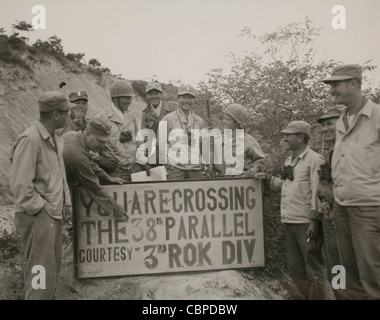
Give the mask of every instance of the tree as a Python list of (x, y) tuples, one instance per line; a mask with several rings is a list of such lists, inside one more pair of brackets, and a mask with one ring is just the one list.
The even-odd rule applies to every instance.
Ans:
[(101, 64), (97, 59), (93, 58), (89, 60), (88, 64), (93, 67), (97, 69), (98, 68), (100, 68)]
[[(29, 35), (30, 31), (34, 31), (32, 24), (30, 24), (25, 21), (17, 21), (16, 19), (16, 23), (12, 25), (12, 27), (20, 31), (26, 31), (28, 35), (27, 40), (29, 46)], [(23, 39), (25, 39), (24, 37)]]
[(83, 53), (75, 53), (77, 54), (72, 53), (68, 53), (67, 55), (66, 53), (66, 57), (70, 60), (72, 61), (76, 61), (80, 62), (83, 58), (86, 55)]

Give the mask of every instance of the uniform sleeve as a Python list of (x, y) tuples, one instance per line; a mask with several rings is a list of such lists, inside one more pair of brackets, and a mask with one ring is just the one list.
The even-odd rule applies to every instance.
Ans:
[(318, 157), (314, 159), (311, 163), (310, 168), (310, 182), (312, 195), (311, 202), (311, 209), (310, 218), (315, 219), (319, 218), (318, 217), (317, 213), (318, 207), (317, 203), (318, 199), (317, 195), (318, 189), (319, 180), (318, 171), (320, 167), (324, 162), (323, 158), (322, 158), (318, 156)]
[(21, 138), (16, 144), (11, 155), (11, 166), (9, 176), (10, 188), (15, 198), (15, 201), (18, 207), (24, 209), (27, 214), (32, 215), (40, 211), (45, 206), (45, 200), (35, 191), (33, 183), (36, 173), (36, 166), (39, 156), (39, 147), (30, 137), (26, 136)]
[(67, 170), (71, 176), (76, 177), (76, 178), (80, 185), (86, 189), (90, 189), (94, 191), (94, 192), (98, 192), (101, 188), (98, 177), (94, 171), (90, 160), (82, 158), (79, 158), (74, 160), (67, 166)]
[(269, 182), (268, 180), (268, 184), (270, 188), (270, 189), (276, 192), (281, 192), (283, 182), (284, 181), (279, 178), (274, 176), (271, 176)]
[(100, 183), (109, 182), (109, 175), (101, 168), (100, 168), (98, 164), (93, 161), (91, 161), (91, 163), (92, 169), (98, 178), (100, 182)]
[(249, 140), (249, 142), (245, 151), (245, 156), (249, 159), (248, 163), (248, 167), (246, 167), (246, 170), (255, 169), (257, 169), (253, 171), (258, 172), (265, 172), (267, 169), (267, 163), (264, 152), (262, 150), (258, 142), (252, 137)]

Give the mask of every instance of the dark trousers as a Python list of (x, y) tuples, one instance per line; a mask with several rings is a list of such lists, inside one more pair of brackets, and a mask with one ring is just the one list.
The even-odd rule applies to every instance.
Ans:
[(346, 270), (347, 288), (352, 299), (380, 299), (380, 207), (353, 207), (341, 206), (335, 202), (333, 218), (337, 233), (338, 247), (341, 261)]
[[(337, 265), (342, 265), (339, 256), (338, 245), (337, 241), (336, 230), (332, 220), (327, 220), (322, 216), (322, 225), (325, 254), (325, 259), (327, 272), (327, 276), (331, 285), (334, 274), (332, 272), (333, 267)], [(337, 300), (342, 300), (350, 298), (346, 296), (346, 289), (336, 289), (332, 288), (334, 295)]]
[(295, 224), (285, 223), (285, 229), (286, 247), (288, 271), (300, 291), (305, 297), (306, 299), (315, 300), (323, 300), (327, 299), (328, 290), (328, 286), (325, 278), (323, 257), (321, 250), (321, 241), (317, 239), (312, 239), (308, 243), (306, 234), (309, 224)]
[[(24, 273), (25, 295), (25, 300), (49, 300), (54, 299), (61, 264), (62, 250), (62, 220), (52, 219), (43, 208), (41, 211), (34, 215), (29, 215), (25, 213), (16, 213), (15, 218), (15, 225), (17, 230), (21, 237), (24, 249), (24, 258), (26, 261)], [(43, 276), (46, 284), (45, 289), (41, 288), (33, 289), (33, 283), (42, 284), (43, 280), (37, 279)], [(36, 266), (41, 266), (45, 269), (45, 274), (39, 269), (32, 269)]]

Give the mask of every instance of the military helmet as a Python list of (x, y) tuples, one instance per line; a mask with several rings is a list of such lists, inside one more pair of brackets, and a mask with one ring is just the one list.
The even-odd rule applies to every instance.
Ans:
[(110, 92), (111, 98), (122, 97), (133, 97), (134, 95), (134, 93), (132, 85), (128, 81), (124, 80), (116, 80), (112, 85), (110, 89)]
[(246, 110), (242, 105), (238, 104), (229, 104), (223, 111), (224, 113), (229, 115), (240, 125), (238, 126), (243, 126), (248, 117), (248, 114)]

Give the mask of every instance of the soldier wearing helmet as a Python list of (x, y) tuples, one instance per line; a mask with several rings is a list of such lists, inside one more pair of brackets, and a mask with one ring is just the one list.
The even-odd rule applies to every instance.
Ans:
[[(104, 149), (101, 154), (99, 159), (93, 159), (112, 177), (118, 177), (126, 181), (130, 181), (130, 174), (135, 172), (142, 171), (142, 167), (136, 162), (136, 153), (137, 147), (136, 136), (141, 127), (140, 122), (134, 114), (128, 111), (134, 93), (132, 85), (127, 80), (117, 80), (112, 85), (110, 89), (110, 94), (112, 101), (112, 105), (98, 113), (95, 117), (99, 117), (110, 124), (111, 128), (110, 138), (107, 142)], [(148, 165), (143, 166), (149, 176), (150, 170)]]
[[(256, 140), (249, 134), (245, 133), (244, 136), (244, 171), (242, 175), (244, 177), (253, 177), (256, 173), (266, 171), (266, 161), (265, 156), (260, 146)], [(246, 110), (242, 105), (238, 104), (231, 104), (223, 111), (224, 115), (223, 120), (223, 125), (224, 129), (232, 129), (233, 133), (232, 140), (232, 150), (236, 150), (237, 146), (236, 137), (236, 129), (244, 129), (244, 125), (247, 120), (248, 116)], [(226, 164), (218, 165), (218, 169), (220, 170), (222, 175), (225, 175)]]

